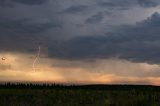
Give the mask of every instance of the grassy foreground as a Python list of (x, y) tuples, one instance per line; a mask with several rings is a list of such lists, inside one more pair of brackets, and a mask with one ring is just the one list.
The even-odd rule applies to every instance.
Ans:
[(137, 86), (129, 85), (96, 85), (76, 86), (70, 86), (50, 85), (34, 85), (30, 84), (26, 85), (22, 84), (15, 85), (7, 84), (5, 85), (0, 85), (0, 106), (160, 106), (160, 87), (152, 86), (141, 86), (135, 85)]

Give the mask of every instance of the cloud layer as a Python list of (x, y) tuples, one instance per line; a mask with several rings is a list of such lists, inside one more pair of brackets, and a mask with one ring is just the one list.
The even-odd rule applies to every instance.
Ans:
[(61, 43), (54, 43), (50, 45), (49, 54), (52, 57), (64, 58), (71, 59), (75, 59), (96, 58), (109, 58), (114, 57), (121, 58), (137, 62), (141, 62), (158, 63), (160, 62), (159, 53), (160, 55), (160, 45), (159, 47), (160, 41), (160, 37), (159, 35), (160, 31), (159, 26), (160, 28), (160, 14), (156, 13), (155, 12), (152, 16), (145, 20), (136, 24), (137, 25), (131, 25), (123, 26), (115, 32), (111, 33), (106, 33), (106, 35), (105, 36), (101, 36), (97, 35), (98, 36), (77, 37), (68, 41)]
[(48, 1), (46, 0), (13, 0), (11, 1), (24, 4), (31, 5), (39, 5), (44, 3)]
[[(160, 56), (159, 58), (160, 50), (160, 0), (0, 0), (0, 57), (7, 59), (4, 61), (0, 60), (0, 81), (46, 81), (80, 83), (107, 83), (111, 84), (115, 83), (136, 84), (159, 84)], [(36, 65), (36, 72), (33, 73), (32, 64), (36, 56), (39, 45), (41, 49), (40, 57)]]
[(52, 1), (52, 0), (9, 0), (0, 0), (0, 29), (1, 33), (0, 38), (0, 51), (20, 52), (26, 52), (31, 54), (35, 52), (38, 45), (42, 45), (45, 50), (48, 50), (48, 58), (71, 59), (103, 58), (116, 58), (125, 59), (131, 61), (138, 62), (159, 63), (159, 56), (158, 58), (159, 50), (159, 28), (160, 16), (158, 12), (160, 11), (159, 6), (160, 1), (156, 0), (115, 0), (117, 1), (109, 0), (70, 0), (66, 1), (62, 0), (61, 1), (57, 0)]

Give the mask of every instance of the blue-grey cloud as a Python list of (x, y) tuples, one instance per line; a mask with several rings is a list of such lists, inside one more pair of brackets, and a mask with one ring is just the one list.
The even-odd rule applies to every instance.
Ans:
[(0, 2), (0, 6), (3, 7), (15, 7), (15, 3), (17, 3), (27, 5), (41, 5), (49, 1), (47, 0), (1, 0)]
[(14, 2), (20, 3), (28, 5), (40, 5), (48, 1), (49, 0), (11, 0)]
[(104, 7), (113, 9), (116, 8), (124, 8), (128, 9), (126, 7), (130, 8), (131, 7), (138, 6), (138, 5), (142, 7), (148, 8), (153, 7), (155, 7), (159, 5), (159, 1), (157, 0), (131, 0), (133, 1), (129, 0), (117, 0), (115, 1), (109, 0), (105, 1), (101, 1), (103, 2), (99, 1), (98, 3), (99, 5)]
[(69, 13), (73, 14), (78, 13), (85, 11), (88, 7), (87, 5), (75, 5), (71, 6), (61, 12), (62, 13)]
[(155, 7), (159, 5), (160, 4), (156, 2), (151, 0), (138, 0), (139, 5), (143, 7), (147, 7), (145, 8), (150, 7)]
[(109, 0), (105, 1), (98, 1), (99, 6), (100, 6), (112, 9), (117, 8), (122, 8), (131, 7), (137, 5), (138, 5), (136, 1), (126, 0), (117, 0), (115, 1)]
[(35, 51), (36, 47), (37, 46), (41, 44), (42, 45), (44, 44), (45, 46), (44, 42), (47, 42), (48, 37), (46, 37), (47, 35), (40, 34), (48, 30), (56, 28), (60, 29), (61, 27), (61, 25), (57, 22), (52, 21), (44, 19), (39, 20), (31, 19), (14, 20), (10, 19), (5, 19), (1, 18), (0, 23), (0, 29), (1, 33), (0, 38), (0, 52), (3, 51), (10, 51), (23, 52), (27, 52), (31, 53)]
[(17, 32), (30, 33), (35, 33), (42, 32), (51, 28), (60, 28), (61, 26), (59, 23), (50, 21), (46, 22), (42, 22), (44, 21), (42, 20), (38, 22), (35, 22), (38, 20), (33, 20), (33, 21), (29, 19), (14, 20), (10, 20), (2, 19), (0, 22), (0, 27), (2, 28), (6, 28)]
[[(140, 23), (135, 26), (129, 26), (121, 28), (122, 30), (118, 31), (114, 33), (107, 33), (109, 31), (113, 31), (115, 26), (124, 24), (129, 23), (133, 20), (132, 24), (147, 17), (152, 13), (142, 14), (140, 13), (146, 12), (150, 9), (143, 8), (139, 8), (140, 12), (134, 9), (130, 11), (129, 8), (136, 8), (137, 5), (139, 5), (137, 1), (125, 0), (115, 0), (117, 1), (109, 0), (92, 0), (87, 0), (78, 1), (66, 0), (61, 0), (50, 1), (44, 5), (39, 5), (46, 2), (46, 0), (42, 1), (32, 0), (1, 0), (0, 3), (1, 7), (0, 12), (0, 29), (1, 33), (0, 38), (0, 51), (6, 50), (14, 50), (20, 52), (24, 50), (24, 48), (30, 51), (32, 51), (34, 41), (43, 42), (47, 43), (46, 39), (50, 40), (48, 45), (45, 44), (46, 48), (50, 47), (49, 51), (49, 55), (54, 57), (63, 58), (68, 58), (68, 57), (75, 58), (96, 57), (94, 58), (105, 57), (113, 57), (117, 56), (125, 58), (128, 54), (124, 55), (123, 51), (127, 52), (124, 42), (129, 45), (136, 46), (131, 44), (133, 44), (137, 41), (140, 45), (156, 45), (159, 41), (151, 42), (152, 39), (157, 39), (155, 34), (160, 33), (158, 28), (150, 25), (159, 23), (153, 21), (158, 20), (154, 15), (148, 19)], [(64, 41), (64, 42), (55, 44), (50, 42), (54, 42), (54, 40)], [(2, 7), (9, 4), (15, 6), (11, 7)], [(77, 54), (76, 50), (77, 51), (81, 51), (82, 53)], [(151, 31), (155, 35), (150, 36)], [(127, 11), (120, 11), (123, 9), (127, 9)], [(154, 0), (153, 2), (157, 3), (158, 0)], [(134, 17), (130, 16), (131, 14), (135, 14)], [(82, 44), (85, 48), (80, 48)], [(144, 0), (141, 4), (145, 5)], [(128, 39), (129, 42), (127, 43), (125, 39)], [(141, 44), (140, 39), (144, 40)], [(115, 49), (120, 48), (119, 52)], [(69, 41), (65, 41), (67, 39), (72, 39)], [(148, 38), (150, 41), (145, 42)], [(143, 36), (139, 36), (141, 32)], [(92, 35), (92, 37), (88, 37), (88, 35)], [(134, 42), (130, 39), (135, 39)], [(145, 33), (146, 30), (150, 32)], [(100, 36), (106, 34), (106, 36)], [(76, 37), (78, 36), (84, 36), (82, 37)], [(75, 43), (79, 41), (79, 44)], [(73, 44), (76, 47), (72, 47)], [(78, 47), (80, 49), (74, 49)], [(118, 47), (122, 44), (123, 46)], [(58, 53), (53, 53), (56, 51)], [(72, 57), (72, 52), (74, 55)], [(105, 42), (102, 40), (106, 40)], [(64, 52), (62, 52), (64, 48)], [(135, 37), (138, 39), (133, 38)], [(111, 41), (107, 40), (110, 39)], [(58, 13), (61, 12), (61, 14)], [(96, 47), (96, 49), (93, 48)]]
[(140, 62), (156, 63), (160, 63), (160, 56), (159, 58), (160, 50), (160, 34), (159, 36), (160, 30), (160, 16), (158, 13), (154, 13), (152, 16), (147, 19), (132, 26), (126, 26), (122, 27), (119, 31), (112, 33), (107, 33), (106, 36), (98, 36), (78, 37), (71, 40), (59, 43), (51, 43), (49, 47), (49, 56), (52, 57), (59, 58), (72, 59), (76, 59), (97, 58), (110, 58), (114, 57), (126, 59), (131, 61)]
[(1, 0), (0, 2), (0, 6), (3, 6), (5, 2), (5, 0)]
[(13, 7), (13, 5), (12, 1), (4, 0), (0, 0), (0, 6), (3, 7), (7, 7), (5, 6), (9, 7)]
[(101, 12), (98, 13), (92, 16), (85, 20), (85, 23), (92, 23), (90, 24), (94, 23), (98, 23), (102, 21), (103, 19), (103, 13)]

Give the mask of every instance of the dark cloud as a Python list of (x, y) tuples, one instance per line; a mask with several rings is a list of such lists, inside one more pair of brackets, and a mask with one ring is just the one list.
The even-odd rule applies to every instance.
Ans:
[(40, 5), (48, 1), (49, 0), (11, 0), (14, 2), (20, 3), (28, 5)]
[(136, 1), (126, 0), (117, 0), (115, 1), (109, 0), (107, 1), (103, 2), (105, 1), (100, 2), (102, 1), (98, 1), (98, 5), (104, 7), (113, 9), (114, 8), (125, 8), (123, 7), (127, 8), (125, 7), (135, 6), (136, 5)]
[(0, 0), (0, 6), (3, 7), (7, 7), (5, 6), (9, 7), (13, 7), (13, 5), (12, 1), (6, 0)]
[(148, 8), (146, 7), (155, 7), (159, 5), (160, 4), (151, 0), (138, 0), (138, 2), (140, 5), (140, 6)]
[[(40, 35), (25, 34), (21, 33), (16, 33), (13, 31), (3, 29), (5, 30), (3, 31), (5, 32), (0, 31), (2, 32), (0, 38), (0, 52), (8, 51), (11, 52), (18, 52), (33, 53), (35, 52), (37, 47), (38, 47), (38, 43), (43, 42), (45, 41), (44, 37)], [(8, 31), (8, 33), (7, 33), (4, 31)], [(44, 40), (41, 40), (42, 39)]]
[(75, 5), (77, 6), (74, 5), (72, 6), (71, 6), (60, 13), (69, 13), (73, 14), (85, 11), (88, 7), (89, 6), (83, 5)]
[(60, 28), (61, 26), (59, 23), (55, 22), (49, 22), (51, 21), (47, 22), (35, 22), (38, 20), (33, 20), (33, 21), (29, 19), (14, 20), (10, 20), (2, 19), (0, 22), (0, 28), (4, 28), (9, 29), (13, 31), (27, 33), (35, 33), (42, 32), (51, 28)]
[(1, 0), (0, 2), (0, 6), (4, 6), (5, 2), (5, 0)]
[(86, 19), (85, 23), (92, 23), (90, 24), (94, 23), (98, 23), (102, 21), (103, 19), (103, 13), (101, 12), (98, 13), (92, 16), (87, 19)]
[[(1, 31), (0, 38), (0, 52), (8, 51), (11, 52), (21, 52), (34, 53), (36, 50), (39, 44), (45, 45), (44, 42), (46, 42), (46, 39), (49, 39), (47, 34), (48, 30), (54, 30), (61, 29), (61, 23), (55, 19), (54, 15), (50, 16), (50, 13), (47, 13), (49, 9), (43, 8), (40, 6), (34, 6), (37, 5), (41, 5), (39, 4), (44, 3), (48, 0), (1, 0), (0, 3), (1, 8), (0, 11), (0, 33)], [(21, 4), (20, 3), (20, 2), (29, 5), (34, 5), (32, 6), (25, 6)], [(9, 4), (13, 4), (14, 5), (12, 8), (8, 7)], [(14, 4), (18, 3), (20, 4), (16, 5)], [(44, 47), (47, 48), (47, 46)], [(5, 7), (2, 6), (7, 6)]]
[(60, 28), (61, 26), (56, 22), (41, 20), (39, 22), (37, 18), (37, 20), (25, 19), (20, 20), (2, 19), (1, 17), (0, 24), (0, 29), (1, 33), (0, 38), (0, 52), (4, 51), (21, 52), (26, 52), (31, 53), (35, 52), (37, 47), (41, 44), (41, 45), (45, 45), (47, 41), (48, 37), (45, 36), (47, 35), (40, 34), (47, 30), (51, 29), (52, 28)]
[(131, 7), (139, 5), (146, 8), (155, 7), (159, 5), (159, 4), (158, 0), (131, 0), (133, 1), (129, 0), (117, 0), (115, 1), (110, 0), (106, 1), (105, 2), (103, 1), (104, 2), (99, 1), (98, 4), (101, 6), (113, 9), (115, 8), (119, 9), (122, 8), (126, 9), (124, 8), (128, 9), (126, 7), (130, 8)]
[(160, 63), (160, 56), (159, 58), (160, 50), (160, 34), (159, 36), (160, 30), (160, 16), (158, 13), (154, 13), (151, 17), (133, 26), (125, 26), (123, 27), (118, 31), (114, 33), (107, 33), (106, 36), (99, 36), (77, 37), (71, 40), (62, 43), (51, 43), (49, 49), (49, 56), (52, 57), (59, 58), (72, 59), (76, 59), (97, 58), (109, 58), (114, 57), (126, 59), (131, 61), (140, 62), (156, 63)]
[(45, 3), (49, 1), (47, 0), (1, 0), (0, 2), (0, 6), (5, 7), (5, 6), (10, 7), (15, 7), (15, 5), (13, 4), (18, 3), (28, 5), (40, 5)]
[[(66, 1), (64, 3), (56, 1), (57, 5), (53, 7), (47, 3), (48, 7), (44, 8), (41, 6), (25, 6), (21, 4), (34, 5), (38, 5), (42, 4), (46, 2), (46, 0), (1, 0), (0, 5), (4, 5), (10, 2), (14, 4), (19, 3), (16, 7), (10, 8), (6, 7), (6, 8), (1, 7), (0, 13), (2, 14), (0, 17), (0, 29), (1, 33), (0, 38), (0, 51), (7, 50), (20, 52), (24, 50), (30, 52), (34, 51), (35, 45), (34, 47), (35, 42), (44, 42), (47, 49), (49, 46), (49, 56), (53, 57), (62, 58), (72, 58), (76, 59), (83, 58), (89, 58), (93, 57), (96, 58), (105, 57), (107, 58), (112, 57), (116, 57), (135, 60), (140, 61), (143, 57), (144, 61), (153, 56), (151, 55), (158, 55), (159, 43), (158, 39), (159, 29), (157, 26), (159, 26), (159, 14), (155, 14), (151, 17), (144, 21), (134, 26), (121, 27), (122, 30), (112, 33), (107, 33), (105, 37), (98, 33), (104, 33), (108, 31), (104, 31), (105, 27), (112, 30), (109, 25), (116, 24), (121, 20), (129, 21), (121, 18), (123, 17), (119, 10), (114, 11), (105, 9), (101, 6), (112, 7), (116, 7), (127, 8), (135, 5), (138, 1), (124, 0), (120, 0), (114, 1), (108, 0), (104, 2), (100, 1), (97, 1), (99, 6), (96, 4), (90, 4), (84, 0), (84, 1), (77, 2), (71, 3), (72, 0), (67, 2), (65, 6), (66, 8), (62, 7)], [(110, 22), (103, 22), (106, 24), (98, 24), (96, 23), (101, 23), (106, 15), (105, 11), (108, 11), (108, 14), (112, 14), (115, 12), (117, 18), (113, 17), (113, 20), (109, 17)], [(55, 43), (54, 40), (65, 40), (68, 38), (74, 38), (73, 39), (59, 43), (59, 42)], [(74, 14), (84, 12), (86, 13), (80, 16)], [(143, 53), (144, 51), (150, 53), (143, 55), (138, 55)], [(83, 25), (82, 27), (76, 27), (76, 25)], [(140, 1), (141, 4), (145, 4), (144, 1)], [(60, 10), (63, 14), (57, 14)], [(98, 25), (96, 27), (92, 25), (93, 23)], [(127, 11), (125, 15), (129, 13), (131, 11)], [(50, 40), (48, 45), (46, 42)], [(67, 16), (65, 13), (70, 13)], [(83, 37), (76, 37), (81, 36), (82, 33)], [(89, 37), (86, 35), (93, 35)], [(146, 55), (149, 58), (145, 58)], [(98, 36), (93, 36), (94, 34)], [(152, 50), (152, 52), (148, 51)], [(128, 47), (131, 46), (132, 48)]]

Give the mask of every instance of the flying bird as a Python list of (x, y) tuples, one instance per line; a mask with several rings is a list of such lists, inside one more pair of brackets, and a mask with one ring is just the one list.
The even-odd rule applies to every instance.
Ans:
[(1, 58), (3, 61), (7, 59), (4, 58)]

